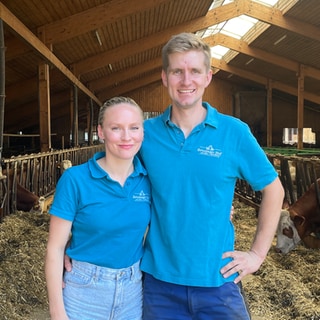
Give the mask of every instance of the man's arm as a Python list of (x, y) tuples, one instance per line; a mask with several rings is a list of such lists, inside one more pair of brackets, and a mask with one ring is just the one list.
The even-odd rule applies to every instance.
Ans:
[(237, 284), (245, 275), (253, 273), (257, 271), (266, 257), (269, 250), (275, 234), (279, 220), (284, 196), (284, 191), (281, 183), (278, 177), (262, 190), (262, 199), (259, 210), (257, 228), (251, 248), (248, 252), (236, 251), (225, 252), (222, 258), (232, 258), (232, 260), (220, 270), (225, 279), (238, 271), (239, 275), (235, 280)]

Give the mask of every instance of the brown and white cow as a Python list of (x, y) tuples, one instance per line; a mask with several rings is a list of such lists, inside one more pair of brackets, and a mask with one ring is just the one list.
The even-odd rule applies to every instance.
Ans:
[(44, 197), (40, 197), (36, 195), (22, 186), (18, 183), (17, 184), (17, 195), (16, 200), (17, 198), (17, 205), (16, 203), (17, 210), (28, 212), (32, 210), (36, 211), (40, 211), (43, 214), (45, 198)]
[[(301, 240), (307, 248), (320, 248), (320, 240), (319, 236), (320, 230), (320, 205), (317, 198), (315, 184), (313, 183), (310, 187), (293, 205), (283, 208), (277, 230), (277, 236), (276, 251), (285, 254), (294, 249)], [(316, 180), (320, 189), (320, 179)]]

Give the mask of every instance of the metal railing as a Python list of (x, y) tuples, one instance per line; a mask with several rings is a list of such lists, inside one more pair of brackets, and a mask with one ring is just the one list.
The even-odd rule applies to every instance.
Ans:
[[(95, 152), (103, 150), (103, 144), (87, 147), (75, 148), (36, 154), (18, 156), (2, 160), (2, 177), (0, 174), (0, 222), (4, 216), (16, 212), (17, 196), (17, 185), (18, 183), (23, 187), (40, 197), (41, 196), (47, 197), (55, 191), (56, 185), (58, 180), (61, 175), (60, 167), (63, 160), (70, 160), (74, 166), (85, 162), (92, 157)], [(280, 154), (266, 154), (278, 172), (285, 191), (286, 200), (291, 204), (295, 202), (309, 187), (318, 178), (320, 178), (320, 157), (284, 156)], [(249, 184), (242, 180), (238, 180), (235, 190), (235, 195), (246, 201), (250, 206), (259, 207), (261, 200), (261, 193), (253, 191)], [(318, 197), (320, 204), (320, 193)]]
[(17, 197), (17, 184), (19, 183), (23, 187), (40, 197), (41, 196), (47, 197), (55, 191), (56, 185), (58, 180), (61, 175), (61, 165), (63, 160), (70, 160), (73, 166), (86, 162), (95, 152), (103, 150), (103, 144), (93, 146), (60, 150), (56, 151), (34, 154), (16, 156), (8, 159), (2, 159), (2, 175), (0, 175), (0, 199), (1, 203), (0, 212), (0, 221), (2, 221), (3, 217), (16, 211)]
[[(280, 154), (267, 154), (269, 159), (278, 172), (281, 181), (285, 191), (285, 198), (291, 206), (292, 204), (307, 191), (311, 184), (315, 182), (320, 176), (320, 158), (311, 156), (284, 156)], [(257, 192), (253, 191), (249, 184), (242, 180), (238, 180), (236, 185), (235, 194), (250, 205), (256, 207), (258, 207), (261, 201), (261, 192)], [(320, 203), (320, 195), (318, 190), (316, 190), (319, 203)]]

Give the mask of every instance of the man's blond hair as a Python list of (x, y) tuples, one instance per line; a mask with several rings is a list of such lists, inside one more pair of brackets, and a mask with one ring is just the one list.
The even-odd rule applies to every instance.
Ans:
[(211, 66), (211, 51), (209, 45), (204, 42), (201, 38), (196, 35), (192, 33), (179, 33), (181, 34), (174, 35), (167, 43), (162, 50), (162, 69), (166, 72), (169, 66), (169, 55), (173, 53), (180, 53), (189, 51), (193, 50), (203, 52), (205, 57), (205, 64), (208, 72)]

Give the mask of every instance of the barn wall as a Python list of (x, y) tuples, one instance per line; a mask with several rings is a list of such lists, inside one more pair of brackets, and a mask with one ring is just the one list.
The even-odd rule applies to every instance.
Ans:
[[(141, 107), (144, 111), (151, 112), (155, 112), (162, 113), (166, 107), (170, 104), (170, 100), (168, 95), (167, 90), (162, 84), (163, 83), (159, 81), (143, 88), (141, 90), (128, 93), (127, 95), (134, 99)], [(159, 77), (160, 79), (160, 74)]]
[[(282, 128), (297, 128), (297, 104), (294, 102), (287, 101), (278, 98), (274, 98), (273, 103), (273, 145), (277, 146), (282, 144)], [(304, 128), (312, 128), (312, 130), (316, 135), (316, 147), (320, 148), (320, 112), (310, 108), (306, 104), (304, 111)]]
[(239, 87), (235, 87), (221, 80), (212, 78), (213, 80), (205, 92), (204, 96), (204, 100), (208, 102), (218, 110), (222, 113), (233, 115), (233, 95), (236, 90), (239, 90)]
[[(204, 101), (208, 101), (211, 105), (217, 108), (220, 112), (236, 116), (248, 123), (252, 131), (262, 146), (266, 145), (267, 130), (266, 107), (266, 91), (248, 91), (247, 88), (235, 85), (233, 83), (213, 78), (204, 95)], [(284, 146), (282, 140), (283, 128), (293, 128), (297, 127), (297, 106), (295, 101), (287, 101), (275, 96), (273, 98), (273, 134), (272, 136), (273, 146)], [(171, 103), (166, 88), (163, 86), (161, 80), (137, 91), (126, 94), (136, 100), (145, 111), (156, 112), (161, 112)], [(317, 142), (316, 146), (312, 145), (311, 147), (320, 147), (320, 113), (306, 107), (304, 114), (304, 128), (311, 128), (316, 134), (316, 138)]]

